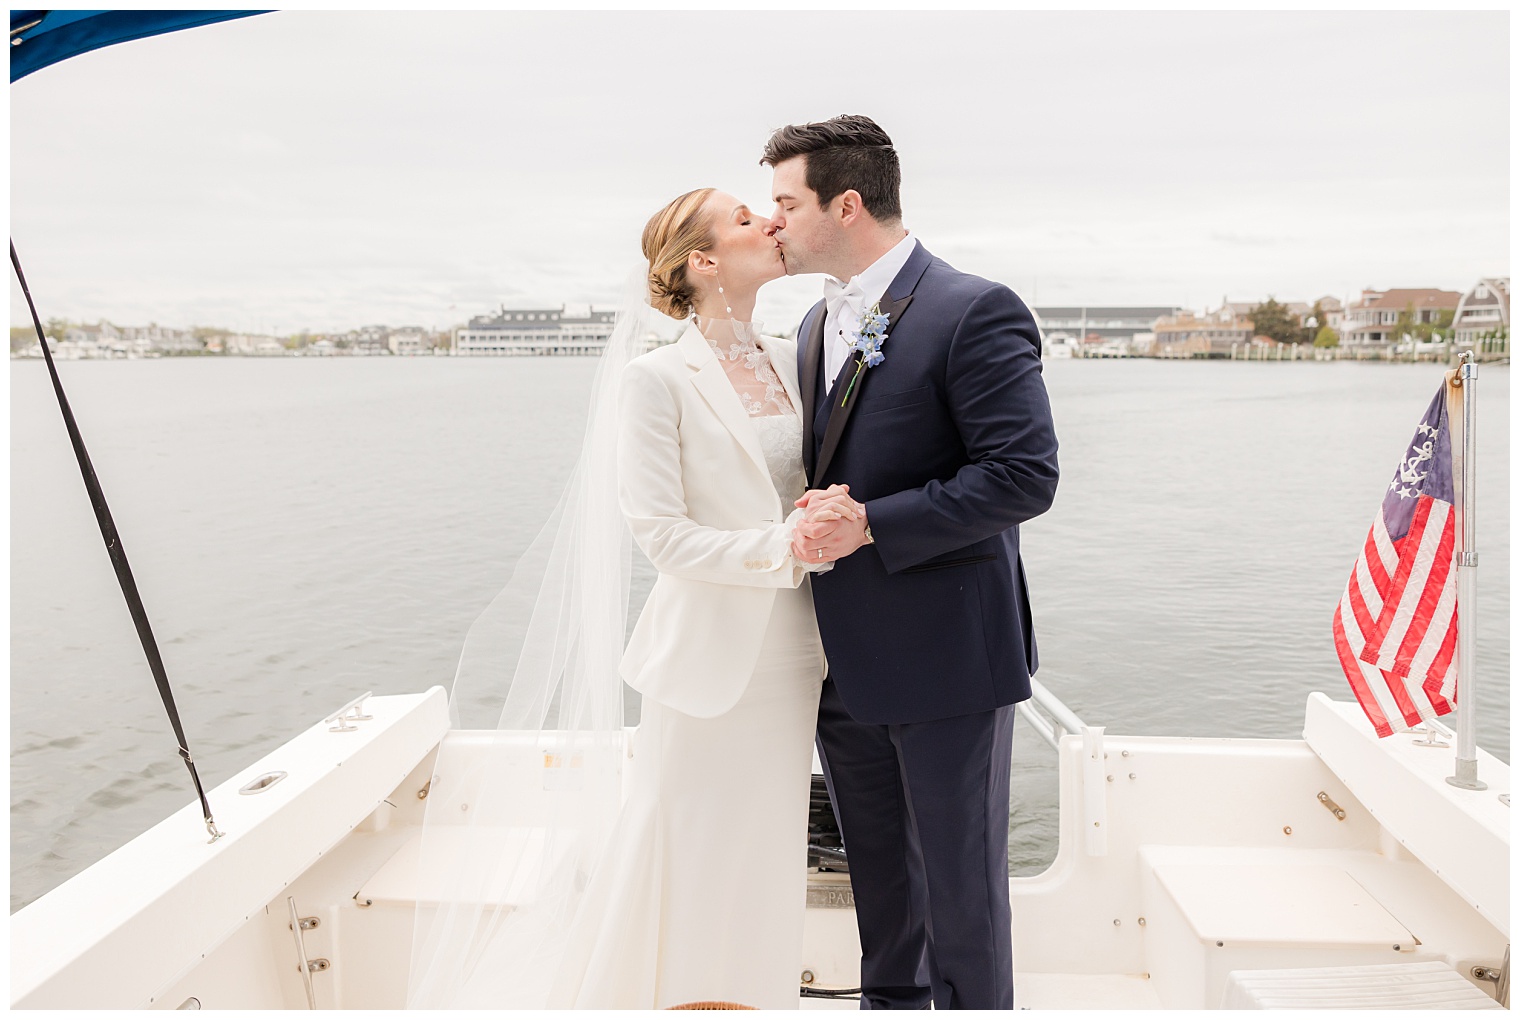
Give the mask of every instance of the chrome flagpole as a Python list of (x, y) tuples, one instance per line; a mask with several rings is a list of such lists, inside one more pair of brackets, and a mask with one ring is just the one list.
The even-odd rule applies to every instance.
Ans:
[(1458, 675), (1456, 696), (1457, 746), (1454, 775), (1446, 778), (1451, 785), (1468, 790), (1484, 790), (1488, 785), (1477, 778), (1475, 671), (1475, 601), (1477, 554), (1475, 548), (1475, 407), (1477, 367), (1472, 351), (1460, 354), (1459, 376), (1462, 393), (1462, 420), (1463, 424), (1460, 515), (1456, 536), (1458, 639), (1457, 643)]

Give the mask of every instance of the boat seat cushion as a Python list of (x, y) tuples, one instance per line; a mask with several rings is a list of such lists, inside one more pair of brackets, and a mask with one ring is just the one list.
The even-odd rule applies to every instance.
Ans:
[(1349, 967), (1266, 970), (1239, 970), (1228, 973), (1221, 1009), (1502, 1009), (1501, 1005), (1442, 960)]

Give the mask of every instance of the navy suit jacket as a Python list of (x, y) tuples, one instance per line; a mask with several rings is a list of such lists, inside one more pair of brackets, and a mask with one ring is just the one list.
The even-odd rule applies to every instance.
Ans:
[(1018, 525), (1049, 509), (1057, 486), (1057, 441), (1042, 379), (1039, 330), (1026, 306), (1008, 287), (955, 270), (918, 243), (880, 305), (890, 316), (881, 364), (864, 370), (843, 408), (840, 403), (856, 364), (852, 354), (836, 380), (822, 379), (824, 302), (805, 315), (799, 334), (799, 376), (804, 403), (804, 459), (813, 488), (848, 482), (852, 498), (865, 503), (874, 541), (812, 579), (813, 595), (831, 678), (854, 719), (877, 724), (920, 722), (985, 711), (1027, 699), (1037, 659), (1027, 587), (1020, 557)]

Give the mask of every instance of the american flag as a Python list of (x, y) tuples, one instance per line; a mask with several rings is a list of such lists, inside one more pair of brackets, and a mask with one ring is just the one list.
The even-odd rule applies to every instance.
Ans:
[(1356, 697), (1380, 738), (1452, 711), (1456, 695), (1457, 614), (1456, 607), (1454, 450), (1447, 399), (1461, 400), (1453, 371), (1429, 406), (1389, 486), (1336, 611), (1333, 624), (1334, 643), (1341, 664)]

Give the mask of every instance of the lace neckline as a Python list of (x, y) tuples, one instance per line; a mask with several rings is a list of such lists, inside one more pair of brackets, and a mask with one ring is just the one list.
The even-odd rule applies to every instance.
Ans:
[(792, 405), (766, 351), (758, 342), (762, 325), (758, 322), (740, 322), (730, 319), (704, 319), (697, 317), (696, 324), (736, 393), (747, 414), (752, 417), (794, 413)]
[(695, 324), (718, 359), (725, 362), (747, 360), (749, 368), (755, 368), (756, 355), (763, 355), (758, 342), (763, 326), (762, 322), (746, 322), (730, 319), (705, 319), (694, 315)]

